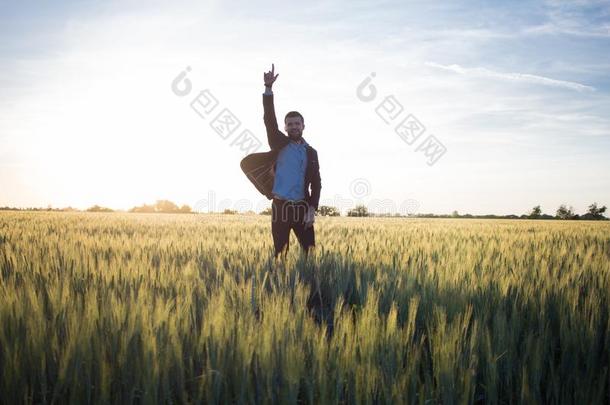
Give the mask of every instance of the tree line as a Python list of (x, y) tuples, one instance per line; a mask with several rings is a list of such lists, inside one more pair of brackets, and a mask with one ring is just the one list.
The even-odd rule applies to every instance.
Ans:
[[(587, 212), (581, 215), (575, 213), (574, 207), (563, 204), (558, 207), (554, 215), (544, 214), (540, 205), (536, 205), (528, 213), (521, 215), (498, 215), (492, 214), (482, 215), (460, 214), (456, 211), (449, 215), (428, 213), (403, 215), (399, 213), (371, 213), (365, 205), (358, 205), (347, 211), (347, 217), (404, 217), (427, 218), (472, 218), (495, 219), (543, 219), (582, 220), (609, 220), (604, 215), (607, 209), (605, 205), (600, 207), (595, 202), (588, 206)], [(186, 205), (179, 206), (169, 200), (158, 200), (153, 204), (145, 204), (131, 208), (126, 212), (135, 213), (195, 213), (190, 206)], [(46, 211), (77, 212), (82, 211), (71, 207), (61, 208), (53, 208), (49, 206), (45, 208), (34, 207), (26, 208), (0, 207), (0, 210), (27, 211)], [(322, 205), (318, 208), (317, 215), (332, 217), (342, 215), (338, 207)], [(84, 210), (88, 212), (116, 212), (112, 208), (95, 205)], [(271, 206), (257, 213), (261, 215), (271, 215)], [(221, 214), (238, 214), (238, 210), (226, 209)], [(257, 214), (250, 210), (245, 214)]]
[[(190, 206), (186, 205), (179, 206), (169, 200), (158, 200), (153, 204), (143, 204), (143, 205), (130, 208), (127, 212), (134, 213), (193, 213), (193, 212)], [(84, 210), (80, 210), (72, 207), (58, 208), (53, 208), (49, 206), (46, 208), (35, 207), (19, 208), (4, 206), (6, 207), (0, 207), (0, 210), (21, 211), (48, 211), (71, 212), (122, 212), (122, 210), (114, 210), (114, 209), (98, 205), (94, 205)]]
[[(514, 214), (508, 215), (497, 215), (493, 214), (479, 215), (466, 214), (460, 215), (458, 211), (454, 211), (449, 215), (427, 213), (429, 214), (413, 214), (403, 215), (395, 213), (381, 214), (371, 213), (365, 205), (359, 205), (347, 211), (347, 216), (352, 217), (367, 217), (371, 216), (396, 217), (437, 218), (454, 218), (515, 219), (551, 219), (574, 220), (609, 220), (603, 215), (606, 211), (606, 206), (599, 207), (597, 203), (595, 202), (588, 206), (587, 212), (582, 215), (576, 214), (572, 206), (568, 207), (564, 204), (560, 205), (554, 216), (542, 213), (541, 205), (534, 206), (528, 213), (519, 216)], [(319, 215), (326, 216), (341, 216), (340, 212), (336, 207), (328, 206), (320, 206), (318, 211)]]

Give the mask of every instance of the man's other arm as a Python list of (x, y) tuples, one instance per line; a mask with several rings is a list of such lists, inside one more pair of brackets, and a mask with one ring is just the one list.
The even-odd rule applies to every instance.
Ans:
[(285, 139), (288, 137), (280, 131), (278, 125), (275, 113), (274, 106), (273, 93), (271, 87), (265, 87), (265, 91), (263, 95), (264, 121), (266, 129), (269, 145), (272, 150), (279, 148), (285, 145)]
[(319, 163), (317, 151), (313, 150), (313, 160), (312, 162), (313, 170), (311, 182), (311, 194), (308, 200), (310, 206), (317, 210), (319, 202), (321, 190), (321, 180), (319, 167)]
[(279, 74), (275, 74), (274, 64), (272, 62), (272, 67), (270, 71), (264, 73), (265, 94), (263, 92), (264, 121), (268, 138), (268, 142), (272, 150), (276, 150), (284, 146), (288, 140), (288, 137), (279, 130), (275, 113), (273, 99), (273, 93), (271, 89)]

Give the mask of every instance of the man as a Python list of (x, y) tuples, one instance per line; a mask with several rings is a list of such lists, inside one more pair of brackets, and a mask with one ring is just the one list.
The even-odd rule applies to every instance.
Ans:
[(274, 108), (272, 86), (279, 75), (274, 73), (274, 63), (270, 72), (264, 73), (265, 92), (263, 94), (264, 120), (269, 144), (271, 151), (262, 153), (254, 153), (247, 156), (241, 161), (241, 169), (260, 192), (272, 201), (272, 233), (276, 258), (284, 251), (284, 255), (288, 250), (290, 231), (292, 229), (306, 254), (315, 244), (314, 220), (320, 197), (321, 183), (317, 151), (303, 139), (304, 119), (300, 113), (292, 111), (285, 115), (284, 128), (288, 135), (279, 130)]

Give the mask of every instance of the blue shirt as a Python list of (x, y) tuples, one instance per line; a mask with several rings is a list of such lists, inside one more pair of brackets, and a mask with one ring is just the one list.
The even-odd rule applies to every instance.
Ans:
[(302, 144), (292, 141), (281, 150), (277, 158), (274, 185), (272, 191), (278, 198), (288, 200), (303, 200), (305, 196), (304, 186), (307, 161), (307, 142), (301, 138)]

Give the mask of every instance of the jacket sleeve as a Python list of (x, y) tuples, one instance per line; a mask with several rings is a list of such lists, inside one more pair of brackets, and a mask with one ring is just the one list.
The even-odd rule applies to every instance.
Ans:
[(280, 148), (286, 145), (287, 141), (289, 140), (287, 136), (279, 130), (274, 108), (274, 104), (273, 95), (263, 95), (264, 119), (269, 145), (272, 150)]
[(317, 211), (319, 202), (321, 189), (321, 180), (319, 167), (319, 163), (317, 151), (313, 150), (312, 168), (311, 187), (311, 193), (308, 200), (309, 205), (314, 207)]

